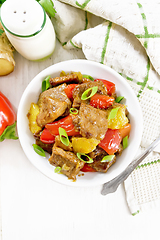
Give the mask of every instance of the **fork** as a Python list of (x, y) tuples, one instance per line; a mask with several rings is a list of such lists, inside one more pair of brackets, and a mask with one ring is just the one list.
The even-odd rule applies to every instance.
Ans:
[(127, 178), (132, 172), (142, 161), (142, 160), (150, 154), (160, 142), (160, 135), (157, 139), (152, 142), (146, 150), (139, 155), (136, 159), (131, 162), (125, 170), (116, 177), (110, 181), (103, 184), (102, 190), (101, 193), (103, 195), (107, 195), (107, 194), (115, 192), (120, 184), (126, 180)]

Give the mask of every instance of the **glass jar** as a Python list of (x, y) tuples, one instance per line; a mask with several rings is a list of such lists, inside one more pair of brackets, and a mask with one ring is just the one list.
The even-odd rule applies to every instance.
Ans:
[(51, 21), (42, 6), (35, 0), (6, 0), (3, 4), (0, 10), (0, 14), (1, 22), (4, 28), (6, 34), (8, 38), (16, 50), (24, 57), (29, 60), (37, 61), (38, 60), (42, 60), (49, 57), (53, 52), (55, 48), (56, 37), (53, 25)]

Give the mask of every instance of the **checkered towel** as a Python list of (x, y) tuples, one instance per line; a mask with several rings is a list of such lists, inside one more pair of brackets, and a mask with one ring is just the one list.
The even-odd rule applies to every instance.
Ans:
[[(155, 139), (160, 135), (160, 56), (160, 0), (142, 0), (138, 1), (134, 0), (76, 0), (65, 0), (53, 1), (54, 5), (57, 12), (55, 18), (52, 20), (56, 31), (57, 37), (66, 49), (78, 48), (76, 49), (82, 49), (86, 59), (102, 63), (112, 68), (125, 78), (134, 91), (140, 103), (142, 109), (144, 120), (144, 127), (140, 151), (142, 151)], [(130, 210), (133, 215), (140, 211), (155, 205), (160, 205), (160, 148), (157, 148), (154, 152), (149, 155), (128, 178), (124, 183), (124, 187), (126, 194), (126, 199)]]

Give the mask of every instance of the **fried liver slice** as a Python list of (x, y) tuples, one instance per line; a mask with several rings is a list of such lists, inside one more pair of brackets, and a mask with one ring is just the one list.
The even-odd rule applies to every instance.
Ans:
[(66, 75), (61, 77), (50, 78), (50, 79), (49, 81), (52, 86), (54, 86), (64, 83), (69, 83), (74, 82), (79, 83), (78, 75), (76, 74), (68, 74), (70, 75)]
[(103, 139), (108, 128), (108, 125), (107, 114), (105, 111), (98, 109), (95, 108), (87, 104), (83, 103), (82, 103), (80, 107), (79, 114), (79, 119), (80, 133), (83, 137), (90, 138), (94, 138), (98, 140), (102, 140)]
[(65, 91), (64, 90), (67, 85), (65, 84), (63, 84), (59, 86), (54, 88), (49, 89), (41, 93), (38, 102), (38, 104), (40, 111), (37, 117), (37, 124), (41, 127), (43, 127), (45, 124), (53, 122), (56, 119), (61, 116), (63, 116), (68, 115), (70, 107), (71, 107), (71, 102), (65, 93)]
[(89, 164), (90, 166), (98, 172), (101, 172), (106, 173), (111, 166), (116, 162), (116, 156), (115, 156), (112, 161), (106, 162), (101, 162), (101, 160), (95, 160), (93, 163)]
[(51, 164), (57, 167), (57, 166), (61, 167), (61, 172), (67, 176), (70, 179), (76, 180), (76, 176), (80, 171), (83, 167), (84, 166), (84, 162), (79, 159), (74, 153), (69, 151), (65, 151), (62, 149), (58, 147), (53, 146), (51, 158), (50, 156), (49, 160), (50, 164)]
[(97, 146), (95, 150), (93, 152), (89, 153), (89, 155), (94, 161), (94, 162), (89, 164), (89, 166), (90, 166), (98, 172), (101, 172), (106, 173), (111, 166), (116, 162), (116, 156), (111, 160), (113, 161), (107, 162), (101, 162), (101, 160), (102, 160), (104, 156), (108, 155), (101, 147)]
[(56, 99), (50, 98), (51, 97), (46, 97), (43, 99), (42, 106), (40, 109), (40, 111), (37, 117), (37, 124), (41, 127), (43, 127), (45, 124), (53, 122), (56, 119), (64, 113), (67, 107), (67, 103), (66, 102), (62, 102)]
[(108, 95), (108, 92), (106, 86), (102, 83), (104, 82), (100, 81), (94, 82), (89, 80), (89, 81), (83, 83), (78, 85), (78, 87), (77, 85), (73, 91), (73, 103), (72, 107), (75, 108), (79, 108), (82, 102), (83, 103), (89, 103), (90, 99), (86, 100), (81, 100), (81, 97), (83, 93), (84, 92), (88, 89), (93, 87), (98, 86), (98, 90), (97, 93), (105, 95)]

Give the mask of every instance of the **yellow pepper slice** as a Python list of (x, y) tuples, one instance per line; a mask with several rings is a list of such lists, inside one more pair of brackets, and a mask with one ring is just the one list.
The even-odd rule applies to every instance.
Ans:
[[(113, 119), (108, 119), (108, 128), (113, 129), (119, 129), (124, 127), (129, 121), (127, 117), (126, 116), (126, 106), (124, 105), (119, 105), (121, 106), (117, 106), (119, 107), (116, 115)], [(109, 114), (110, 112), (112, 110), (109, 110)]]
[(99, 140), (92, 138), (89, 139), (81, 137), (73, 137), (72, 140), (72, 146), (74, 151), (79, 153), (83, 153), (86, 154), (92, 152), (100, 142)]
[(39, 108), (37, 104), (33, 103), (31, 103), (30, 109), (27, 115), (29, 122), (29, 128), (30, 130), (33, 134), (41, 131), (41, 127), (38, 126), (36, 120), (37, 116), (39, 113)]

